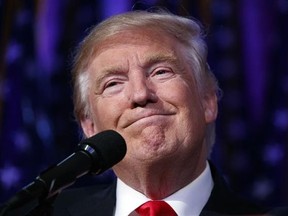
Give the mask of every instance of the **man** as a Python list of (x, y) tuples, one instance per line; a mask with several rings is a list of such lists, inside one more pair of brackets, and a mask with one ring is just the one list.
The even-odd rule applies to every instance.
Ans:
[(55, 202), (55, 215), (137, 215), (137, 208), (149, 200), (165, 200), (177, 215), (252, 215), (265, 213), (262, 209), (239, 199), (229, 192), (222, 179), (207, 161), (214, 142), (214, 126), (217, 115), (218, 85), (206, 62), (207, 51), (201, 28), (197, 22), (189, 19), (162, 12), (158, 13), (140, 12), (128, 12), (128, 13), (112, 17), (96, 26), (84, 40), (81, 45), (76, 56), (73, 74), (74, 78), (74, 90), (75, 114), (87, 138), (107, 129), (117, 130), (125, 139), (127, 144), (127, 154), (121, 162), (113, 167), (118, 180), (111, 186), (98, 185), (93, 188), (76, 190), (61, 194)]
[(206, 161), (214, 143), (214, 126), (217, 115), (218, 85), (206, 62), (207, 51), (200, 25), (195, 21), (163, 12), (151, 13), (143, 12), (130, 12), (112, 17), (96, 26), (84, 40), (80, 46), (76, 57), (73, 71), (74, 81), (74, 89), (75, 115), (81, 126), (86, 137), (90, 137), (102, 131), (109, 129), (116, 130), (125, 138), (127, 145), (127, 153), (124, 159), (112, 168), (118, 178), (113, 185), (97, 185), (91, 188), (71, 190), (63, 193), (55, 200), (54, 215), (138, 215), (140, 206), (150, 200), (163, 200), (171, 206), (174, 215), (259, 215), (264, 214), (264, 210), (237, 198), (226, 187), (224, 182), (213, 166)]
[[(201, 28), (198, 23), (192, 20), (163, 12), (154, 13), (144, 12), (130, 12), (112, 17), (96, 26), (84, 40), (80, 46), (75, 61), (73, 73), (75, 97), (75, 113), (86, 137), (90, 137), (102, 131), (110, 129), (118, 131), (125, 139), (127, 144), (127, 153), (124, 159), (112, 168), (118, 179), (111, 185), (96, 185), (95, 187), (66, 191), (59, 195), (54, 204), (54, 215), (139, 215), (139, 206), (151, 200), (164, 201), (170, 205), (171, 215), (259, 215), (266, 213), (263, 209), (241, 200), (231, 193), (213, 166), (207, 161), (214, 142), (214, 127), (217, 114), (218, 88), (217, 81), (209, 69), (206, 58), (207, 52)], [(162, 213), (158, 215), (168, 215), (168, 213)]]

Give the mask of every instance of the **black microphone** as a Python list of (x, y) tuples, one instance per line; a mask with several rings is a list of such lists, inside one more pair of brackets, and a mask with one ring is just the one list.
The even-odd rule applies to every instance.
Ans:
[(28, 203), (38, 203), (39, 201), (47, 199), (61, 192), (65, 188), (73, 184), (76, 180), (78, 178), (88, 173), (99, 174), (110, 168), (122, 160), (126, 153), (126, 144), (124, 138), (118, 133), (112, 130), (108, 130), (97, 134), (94, 136), (84, 140), (79, 143), (77, 151), (56, 165), (49, 168), (43, 172), (30, 184), (25, 187), (20, 191), (6, 203), (4, 205), (3, 216), (5, 211), (6, 213), (8, 210), (18, 208)]

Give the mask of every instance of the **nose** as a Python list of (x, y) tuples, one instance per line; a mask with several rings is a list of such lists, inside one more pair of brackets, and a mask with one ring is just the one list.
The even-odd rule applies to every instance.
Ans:
[(137, 76), (139, 77), (135, 77), (130, 80), (130, 87), (128, 91), (130, 92), (130, 99), (131, 107), (134, 108), (139, 107), (143, 107), (147, 105), (149, 103), (156, 103), (158, 99), (153, 85), (150, 80), (143, 76), (141, 77)]

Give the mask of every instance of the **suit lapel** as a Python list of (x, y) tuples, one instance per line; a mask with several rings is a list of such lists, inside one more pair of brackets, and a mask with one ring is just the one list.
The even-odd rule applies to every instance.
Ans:
[(210, 165), (212, 175), (214, 183), (214, 186), (209, 199), (200, 215), (200, 216), (204, 216), (209, 215), (209, 216), (228, 215), (261, 215), (267, 210), (247, 201), (236, 196), (228, 187), (225, 181), (215, 168), (211, 162)]
[(104, 190), (97, 192), (97, 191), (91, 195), (86, 197), (82, 200), (67, 208), (67, 209), (71, 216), (88, 216), (92, 215), (103, 216), (113, 216), (116, 202), (116, 181), (114, 181), (112, 185)]

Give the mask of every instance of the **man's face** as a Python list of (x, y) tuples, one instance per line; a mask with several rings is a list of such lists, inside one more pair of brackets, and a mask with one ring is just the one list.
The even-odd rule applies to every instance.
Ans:
[(128, 166), (136, 162), (154, 163), (161, 160), (184, 160), (193, 157), (202, 157), (205, 162), (207, 149), (204, 143), (205, 132), (207, 124), (215, 120), (217, 113), (217, 107), (215, 97), (205, 97), (200, 96), (196, 86), (193, 71), (185, 60), (183, 45), (161, 32), (143, 30), (121, 33), (108, 39), (99, 49), (89, 69), (90, 77), (89, 100), (91, 115), (81, 121), (85, 134), (89, 137), (104, 130), (111, 129), (118, 131), (124, 138), (127, 144), (127, 153), (123, 161), (118, 166)]

